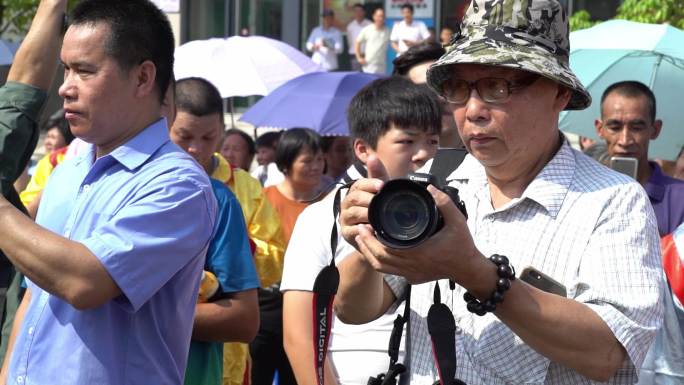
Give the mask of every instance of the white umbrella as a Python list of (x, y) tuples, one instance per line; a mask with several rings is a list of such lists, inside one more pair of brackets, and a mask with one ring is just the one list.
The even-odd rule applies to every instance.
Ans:
[(236, 36), (225, 39), (217, 38), (189, 42), (175, 49), (175, 78), (200, 77), (209, 81), (217, 87), (223, 98), (238, 96), (266, 95), (289, 80), (307, 73), (321, 71), (320, 66), (298, 50), (287, 44), (277, 40), (259, 36), (242, 37)]

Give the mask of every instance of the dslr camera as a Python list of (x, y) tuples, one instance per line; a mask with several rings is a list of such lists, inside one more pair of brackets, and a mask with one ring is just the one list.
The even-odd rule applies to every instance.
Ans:
[(411, 173), (404, 178), (391, 180), (385, 183), (381, 190), (371, 200), (368, 211), (369, 221), (375, 231), (377, 239), (386, 246), (396, 249), (405, 249), (415, 247), (429, 238), (443, 227), (443, 218), (432, 196), (427, 190), (427, 186), (431, 184), (448, 195), (461, 212), (467, 218), (465, 205), (461, 200), (458, 193), (458, 189), (448, 186), (433, 174), (421, 173)]

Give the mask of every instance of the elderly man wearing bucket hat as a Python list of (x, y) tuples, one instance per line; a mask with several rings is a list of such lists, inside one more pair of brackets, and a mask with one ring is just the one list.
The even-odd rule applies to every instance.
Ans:
[[(587, 384), (606, 381), (610, 384), (632, 384), (662, 318), (660, 256), (657, 224), (647, 196), (637, 183), (602, 166), (571, 148), (556, 124), (561, 110), (586, 108), (592, 100), (568, 66), (568, 20), (558, 0), (473, 0), (459, 32), (443, 57), (428, 71), (428, 84), (455, 106), (454, 113), (461, 137), (470, 154), (447, 179), (450, 186), (458, 188), (467, 209), (467, 220), (443, 192), (428, 188), (444, 218), (444, 227), (428, 240), (410, 249), (393, 249), (380, 242), (368, 224), (368, 205), (387, 177), (383, 167), (377, 160), (369, 164), (369, 177), (354, 184), (343, 201), (340, 222), (345, 239), (359, 250), (340, 263), (341, 282), (335, 305), (338, 317), (345, 322), (364, 323), (378, 316), (398, 300), (404, 299), (411, 282), (407, 370), (402, 381), (414, 384), (432, 384), (438, 377), (448, 384), (456, 361), (455, 376), (470, 385), (523, 384)], [(455, 345), (442, 341), (451, 331)], [(455, 348), (455, 359), (443, 359)]]

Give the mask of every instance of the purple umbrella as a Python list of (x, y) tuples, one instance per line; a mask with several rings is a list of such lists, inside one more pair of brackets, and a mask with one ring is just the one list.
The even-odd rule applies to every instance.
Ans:
[(381, 77), (377, 75), (357, 72), (316, 72), (300, 76), (287, 82), (263, 98), (243, 114), (240, 120), (250, 123), (258, 127), (274, 127), (287, 129), (297, 127), (311, 128), (322, 135), (349, 135), (346, 113), (349, 104), (353, 96), (363, 87), (374, 80)]

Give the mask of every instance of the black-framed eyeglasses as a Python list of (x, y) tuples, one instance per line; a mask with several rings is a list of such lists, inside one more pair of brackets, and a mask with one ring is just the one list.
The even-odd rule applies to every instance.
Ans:
[(494, 104), (503, 103), (507, 101), (513, 91), (525, 88), (533, 84), (541, 76), (533, 74), (513, 80), (492, 77), (482, 78), (471, 82), (461, 79), (452, 79), (445, 82), (442, 88), (441, 96), (450, 103), (457, 104), (465, 104), (470, 97), (471, 92), (474, 87), (477, 90), (478, 94), (485, 102)]

